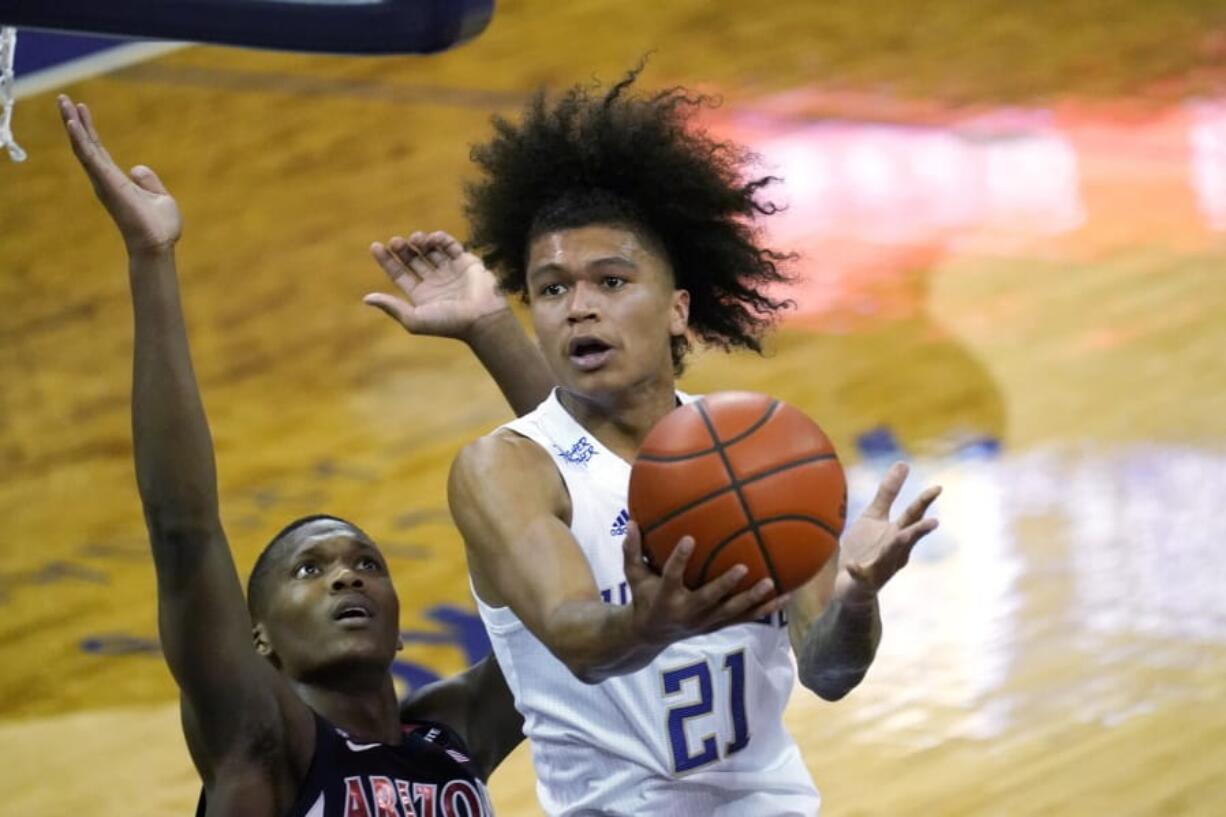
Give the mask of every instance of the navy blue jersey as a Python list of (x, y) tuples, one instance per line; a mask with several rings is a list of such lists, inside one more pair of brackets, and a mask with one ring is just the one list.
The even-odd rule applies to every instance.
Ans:
[[(403, 725), (403, 741), (398, 745), (357, 742), (316, 713), (316, 745), (312, 761), (294, 804), (283, 817), (492, 817), (493, 811), (476, 767), (459, 737), (444, 725), (426, 722)], [(202, 792), (197, 811), (197, 817), (205, 814), (205, 798)]]

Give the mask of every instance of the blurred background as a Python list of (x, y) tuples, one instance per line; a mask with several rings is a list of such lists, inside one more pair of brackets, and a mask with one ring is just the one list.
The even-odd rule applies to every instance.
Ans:
[[(479, 38), (443, 55), (349, 59), (214, 47), (150, 48), (107, 61), (117, 43), (20, 33), (15, 131), (30, 160), (0, 164), (0, 735), (0, 815), (186, 815), (199, 790), (180, 732), (174, 686), (158, 652), (153, 577), (132, 471), (129, 420), (131, 321), (122, 245), (70, 154), (53, 103), (59, 89), (91, 105), (104, 140), (121, 165), (152, 165), (179, 200), (187, 223), (178, 261), (198, 372), (217, 447), (224, 521), (244, 575), (269, 537), (296, 515), (324, 510), (361, 523), (392, 557), (407, 644), (395, 672), (406, 686), (459, 670), (489, 649), (468, 593), (462, 546), (445, 509), (445, 472), (461, 445), (510, 418), (495, 389), (461, 345), (409, 336), (359, 299), (386, 284), (366, 245), (420, 228), (465, 232), (459, 205), (470, 145), (487, 137), (491, 113), (513, 114), (535, 88), (614, 80), (651, 51), (644, 87), (685, 84), (724, 98), (700, 124), (759, 153), (759, 169), (785, 177), (775, 196), (788, 210), (762, 224), (775, 246), (800, 252), (796, 304), (762, 357), (708, 353), (696, 358), (682, 384), (687, 390), (756, 389), (790, 400), (824, 424), (849, 471), (853, 514), (865, 504), (885, 467), (899, 456), (913, 463), (912, 491), (939, 480), (941, 527), (885, 592), (882, 651), (863, 686), (835, 705), (798, 691), (787, 715), (832, 816), (1226, 815), (1226, 158), (1226, 7), (1216, 0), (854, 3), (598, 0), (506, 0)], [(521, 750), (491, 780), (500, 815), (538, 814), (528, 753)]]

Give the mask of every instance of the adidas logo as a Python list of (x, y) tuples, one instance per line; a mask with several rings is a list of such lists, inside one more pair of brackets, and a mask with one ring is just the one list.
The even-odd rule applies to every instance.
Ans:
[(627, 508), (619, 512), (612, 525), (610, 531), (611, 535), (616, 536), (625, 536), (627, 532), (627, 526), (630, 519)]

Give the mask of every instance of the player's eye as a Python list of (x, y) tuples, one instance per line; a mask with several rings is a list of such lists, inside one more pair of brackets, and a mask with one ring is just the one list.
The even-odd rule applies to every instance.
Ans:
[(360, 558), (357, 565), (359, 569), (364, 570), (379, 572), (383, 570), (382, 564), (377, 560), (372, 557), (367, 556)]
[(611, 289), (618, 289), (624, 286), (628, 282), (624, 277), (609, 275), (604, 277), (602, 282), (605, 287)]
[(555, 297), (561, 295), (565, 289), (562, 284), (554, 282), (555, 283), (548, 283), (541, 286), (538, 292), (542, 297)]
[(296, 567), (293, 574), (295, 578), (309, 578), (320, 574), (320, 569), (316, 563), (312, 562), (303, 562)]

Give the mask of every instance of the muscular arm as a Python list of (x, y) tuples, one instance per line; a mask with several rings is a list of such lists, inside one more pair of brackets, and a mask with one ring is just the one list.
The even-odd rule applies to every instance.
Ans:
[(294, 768), (304, 769), (313, 749), (313, 724), (309, 712), (277, 674), (252, 648), (249, 622), (238, 578), (219, 518), (215, 468), (211, 440), (191, 362), (178, 288), (173, 249), (181, 229), (177, 205), (153, 172), (139, 167), (128, 178), (114, 163), (99, 140), (86, 109), (61, 96), (60, 109), (74, 151), (124, 239), (129, 255), (129, 277), (135, 322), (132, 412), (136, 473), (157, 574), (160, 634), (167, 663), (181, 690), (192, 752), (207, 786), (215, 781), (221, 768), (262, 755), (265, 769), (278, 769), (274, 779), (263, 778), (270, 803), (283, 809), (292, 797)]
[(132, 415), (136, 473), (155, 564), (158, 587), (159, 630), (166, 660), (201, 728), (198, 740), (201, 758), (223, 758), (244, 741), (280, 733), (282, 703), (274, 693), (284, 683), (251, 646), (250, 624), (238, 576), (220, 523), (212, 442), (192, 367), (180, 303), (173, 250), (132, 254), (129, 271), (135, 321)]
[(496, 658), (490, 655), (463, 672), (428, 685), (410, 695), (401, 706), (401, 721), (425, 720), (443, 723), (457, 732), (464, 741), (473, 759), (482, 771), (483, 778), (487, 779), (501, 762), (524, 738), (522, 717), (515, 708), (513, 698)]
[(581, 680), (590, 684), (644, 667), (669, 644), (686, 637), (770, 614), (785, 603), (784, 599), (770, 600), (769, 580), (737, 595), (730, 595), (745, 573), (741, 565), (691, 592), (684, 585), (682, 575), (694, 542), (684, 537), (657, 576), (643, 565), (635, 529), (626, 538), (624, 566), (631, 593), (630, 606), (608, 605), (601, 598), (588, 562), (568, 527), (571, 511), (565, 487), (549, 455), (535, 443), (506, 431), (483, 438), (465, 448), (454, 463), (449, 482), (449, 505), (467, 547), (470, 571), (478, 594), (487, 604), (510, 607), (530, 631)]
[(569, 514), (568, 499), (560, 477), (547, 454), (533, 442), (506, 432), (478, 440), (462, 451), (453, 466), (449, 481), (449, 505), (467, 547), (470, 568), (478, 594), (490, 605), (510, 607), (534, 635), (581, 680), (591, 683), (645, 666), (666, 644), (652, 643), (635, 631), (631, 607), (604, 604), (585, 556), (563, 520)]
[(471, 350), (494, 381), (517, 416), (522, 416), (532, 411), (546, 399), (555, 384), (538, 347), (528, 336), (509, 308), (490, 316), (476, 325), (466, 340)]

